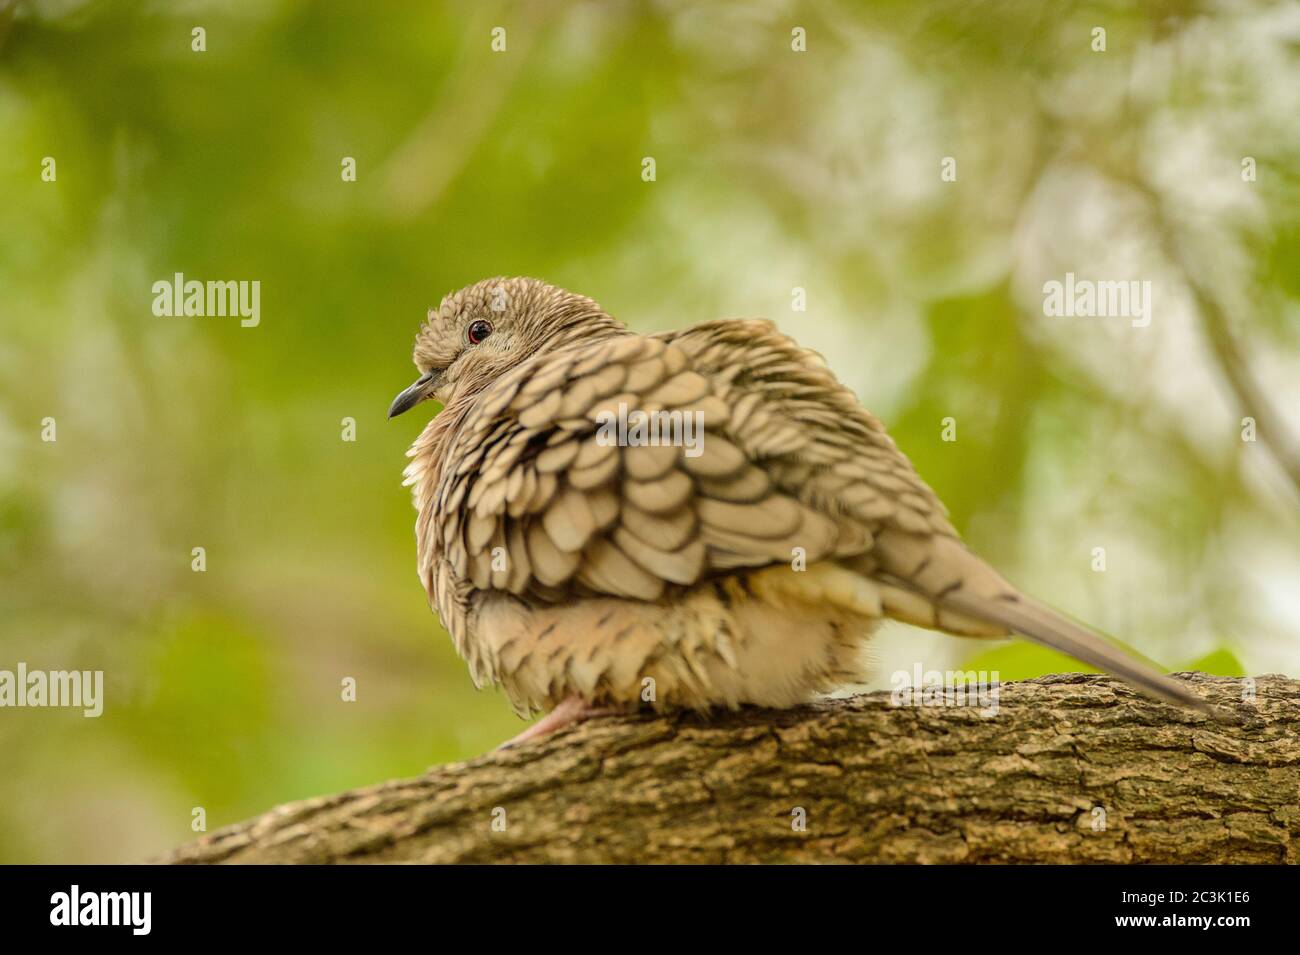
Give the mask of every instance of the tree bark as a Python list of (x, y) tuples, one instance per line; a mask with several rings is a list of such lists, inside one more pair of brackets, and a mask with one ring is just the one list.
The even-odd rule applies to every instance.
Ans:
[(1296, 862), (1300, 838), (1300, 682), (1275, 675), (1243, 680), (1186, 674), (1202, 695), (1239, 716), (1234, 725), (1148, 700), (1109, 677), (1070, 673), (1000, 685), (995, 713), (945, 697), (946, 705), (892, 706), (888, 692), (838, 699), (790, 711), (745, 710), (706, 718), (691, 714), (597, 718), (535, 743), (432, 769), (426, 775), (285, 805), (182, 846), (164, 860), (175, 863), (558, 862), (590, 863), (915, 862), (1151, 863)]

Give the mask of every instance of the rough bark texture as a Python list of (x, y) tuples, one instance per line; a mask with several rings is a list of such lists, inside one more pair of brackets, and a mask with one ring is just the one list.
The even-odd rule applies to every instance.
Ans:
[(1296, 862), (1300, 847), (1300, 682), (1277, 676), (1256, 677), (1252, 703), (1248, 681), (1189, 674), (1203, 695), (1241, 717), (1236, 726), (1149, 701), (1108, 677), (1072, 674), (1001, 685), (996, 716), (970, 706), (893, 706), (884, 692), (787, 711), (747, 710), (706, 720), (694, 715), (600, 718), (536, 743), (433, 769), (420, 777), (289, 804), (181, 847), (166, 860), (179, 863), (546, 862), (1120, 862), (1125, 863)]

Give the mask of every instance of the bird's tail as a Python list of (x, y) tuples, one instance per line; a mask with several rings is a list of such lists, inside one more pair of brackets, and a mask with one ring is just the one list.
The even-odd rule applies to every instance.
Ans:
[(1157, 698), (1187, 706), (1216, 717), (1226, 716), (1185, 686), (1130, 655), (1093, 630), (1025, 596), (954, 538), (930, 537), (887, 530), (879, 535), (873, 557), (887, 578), (929, 602), (932, 624), (914, 615), (894, 614), (912, 622), (973, 636), (999, 636), (1004, 631), (1018, 635), (1120, 677)]
[(967, 615), (1002, 625), (1011, 631), (1038, 644), (1064, 653), (1078, 660), (1119, 677), (1161, 699), (1193, 708), (1209, 715), (1218, 716), (1216, 709), (1184, 685), (1136, 659), (1089, 628), (1015, 591), (992, 601), (955, 593), (940, 600), (942, 604)]

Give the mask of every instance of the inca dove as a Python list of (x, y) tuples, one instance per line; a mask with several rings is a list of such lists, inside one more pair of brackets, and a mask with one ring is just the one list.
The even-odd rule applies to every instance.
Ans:
[[(649, 336), (632, 333), (591, 300), (531, 279), (489, 279), (447, 296), (417, 334), (413, 358), (421, 377), (393, 401), (390, 418), (431, 397), (445, 405), (411, 447), (405, 482), (414, 487), (419, 578), (477, 684), (500, 683), (521, 715), (553, 710), (534, 730), (546, 731), (593, 707), (638, 705), (647, 697), (666, 707), (792, 706), (862, 676), (861, 651), (877, 622), (887, 617), (974, 638), (1021, 635), (1129, 680), (1159, 697), (1204, 709), (1205, 704), (1179, 683), (1130, 658), (1092, 632), (1023, 595), (960, 543), (942, 504), (875, 419), (814, 353), (802, 348), (767, 321), (718, 321)], [(704, 425), (695, 446), (638, 443), (649, 434), (615, 436), (610, 424), (622, 411), (624, 423), (652, 420), (680, 440), (694, 420)]]

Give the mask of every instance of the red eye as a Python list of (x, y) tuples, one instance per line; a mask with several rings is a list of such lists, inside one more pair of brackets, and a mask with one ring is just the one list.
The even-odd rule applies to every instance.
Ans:
[(473, 322), (469, 325), (467, 333), (468, 339), (471, 344), (479, 344), (488, 337), (492, 333), (493, 327), (489, 321), (480, 319)]

